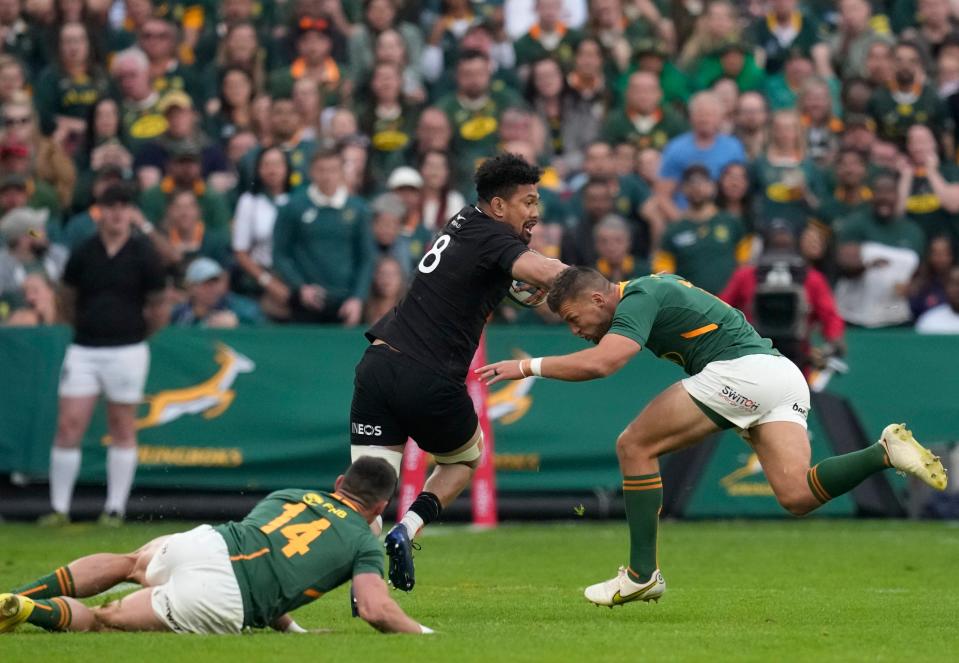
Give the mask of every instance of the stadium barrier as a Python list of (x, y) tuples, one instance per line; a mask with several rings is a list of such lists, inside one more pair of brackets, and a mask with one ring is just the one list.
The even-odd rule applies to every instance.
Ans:
[[(149, 491), (260, 491), (289, 486), (329, 485), (349, 460), (347, 433), (353, 369), (366, 344), (360, 333), (335, 329), (285, 326), (261, 329), (217, 330), (167, 329), (151, 341), (152, 359), (147, 398), (139, 413), (140, 459), (137, 487)], [(618, 433), (657, 392), (683, 375), (676, 366), (642, 355), (608, 380), (572, 385), (537, 378), (493, 387), (487, 397), (487, 413), (496, 435), (496, 487), (502, 497), (521, 498), (541, 511), (550, 494), (570, 518), (579, 502), (590, 507), (586, 517), (614, 513), (620, 480), (613, 446)], [(874, 439), (889, 420), (907, 421), (925, 443), (945, 444), (959, 438), (959, 337), (922, 337), (907, 331), (850, 332), (849, 375), (834, 377), (828, 392), (844, 397), (861, 422), (863, 440)], [(49, 446), (55, 430), (57, 374), (69, 336), (64, 328), (0, 329), (0, 472), (43, 478), (47, 470)], [(709, 453), (677, 463), (696, 467), (676, 487), (677, 516), (783, 516), (749, 448), (730, 432), (707, 445)], [(493, 327), (488, 334), (487, 355), (491, 360), (524, 354), (543, 355), (582, 349), (582, 342), (560, 329)], [(105, 470), (105, 421), (101, 408), (85, 440), (81, 482), (103, 485)], [(850, 428), (823, 421), (815, 403), (810, 423), (814, 460), (846, 449), (829, 438)], [(863, 511), (848, 495), (826, 505), (825, 514), (848, 515)], [(888, 473), (896, 492), (905, 485)]]

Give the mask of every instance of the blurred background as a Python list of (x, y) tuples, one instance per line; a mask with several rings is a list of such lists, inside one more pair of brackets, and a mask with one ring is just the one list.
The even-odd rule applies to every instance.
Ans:
[[(352, 370), (366, 343), (361, 331), (398, 303), (418, 263), (447, 219), (476, 198), (470, 177), (482, 159), (506, 150), (543, 167), (540, 219), (531, 247), (622, 281), (654, 271), (677, 272), (732, 304), (805, 371), (815, 392), (810, 429), (814, 459), (866, 445), (891, 421), (904, 421), (949, 462), (959, 435), (959, 267), (959, 168), (956, 153), (959, 107), (959, 4), (953, 0), (712, 0), (506, 0), (223, 0), (0, 0), (0, 517), (25, 520), (68, 511), (73, 517), (236, 516), (273, 487), (328, 485), (346, 464)], [(680, 376), (678, 368), (643, 358), (607, 381), (573, 386), (533, 379), (494, 389), (480, 399), (494, 432), (496, 477), (501, 517), (602, 518), (620, 514), (615, 436), (653, 395)], [(668, 462), (664, 514), (689, 517), (782, 516), (749, 447), (728, 433)], [(98, 399), (91, 420), (60, 400), (79, 394), (68, 346), (122, 347), (108, 331), (132, 326), (151, 354), (143, 399), (119, 416)], [(822, 509), (829, 515), (957, 517), (956, 493), (933, 496), (887, 473)], [(502, 305), (487, 331), (486, 356), (548, 355), (581, 347), (547, 310)], [(147, 253), (123, 268), (93, 250), (119, 232)], [(74, 499), (52, 505), (48, 477), (55, 465)], [(116, 300), (92, 300), (83, 293), (104, 277), (117, 285)], [(152, 310), (145, 320), (127, 304), (146, 293)], [(466, 497), (450, 515), (469, 517)], [(104, 506), (104, 487), (112, 471), (114, 486)]]

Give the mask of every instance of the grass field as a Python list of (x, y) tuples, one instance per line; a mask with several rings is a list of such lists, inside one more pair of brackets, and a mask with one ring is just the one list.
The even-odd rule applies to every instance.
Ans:
[[(425, 534), (417, 560), (418, 586), (412, 594), (396, 596), (410, 615), (440, 632), (435, 636), (382, 636), (349, 615), (347, 592), (343, 587), (295, 613), (301, 626), (330, 631), (319, 635), (289, 635), (263, 632), (233, 637), (206, 637), (165, 634), (48, 634), (27, 625), (11, 636), (0, 636), (0, 661), (53, 660), (64, 662), (149, 661), (205, 663), (209, 661), (636, 661), (659, 660), (844, 661), (959, 660), (959, 525), (938, 523), (810, 520), (774, 522), (664, 523), (660, 557), (669, 590), (660, 604), (634, 604), (612, 610), (591, 606), (582, 597), (583, 586), (610, 576), (625, 559), (625, 527), (605, 524), (507, 525), (495, 531), (473, 532), (461, 527), (435, 526)], [(54, 533), (25, 525), (1, 525), (0, 588), (46, 573), (71, 558), (103, 550), (127, 551), (154, 536), (187, 528), (184, 522), (106, 530), (82, 523)]]

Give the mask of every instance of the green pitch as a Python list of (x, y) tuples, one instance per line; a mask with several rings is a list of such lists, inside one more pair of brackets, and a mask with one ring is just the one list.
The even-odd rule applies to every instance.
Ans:
[[(304, 628), (330, 630), (321, 635), (289, 635), (264, 632), (236, 637), (202, 637), (167, 634), (48, 634), (28, 626), (9, 636), (0, 636), (0, 659), (7, 661), (45, 660), (66, 663), (117, 661), (207, 662), (290, 661), (572, 661), (725, 660), (894, 661), (959, 660), (959, 526), (940, 523), (811, 520), (775, 522), (664, 523), (659, 557), (669, 589), (660, 604), (632, 604), (610, 610), (589, 605), (581, 595), (585, 585), (610, 577), (626, 556), (625, 526), (587, 523), (505, 526), (495, 531), (472, 532), (460, 527), (433, 527), (422, 540), (423, 550), (417, 556), (418, 586), (411, 595), (395, 594), (409, 614), (440, 632), (435, 636), (382, 636), (350, 616), (345, 587), (294, 613)], [(0, 588), (46, 573), (72, 558), (102, 550), (129, 551), (151, 537), (187, 528), (182, 522), (107, 530), (80, 524), (55, 533), (24, 525), (0, 525)]]

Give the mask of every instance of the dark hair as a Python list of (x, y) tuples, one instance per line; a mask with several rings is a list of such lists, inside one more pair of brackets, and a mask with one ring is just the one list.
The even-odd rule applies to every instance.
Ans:
[(394, 493), (397, 478), (395, 470), (386, 460), (374, 457), (366, 456), (358, 458), (346, 471), (341, 486), (341, 490), (360, 501), (365, 507), (371, 507), (379, 502), (390, 499)]
[(109, 206), (121, 204), (126, 205), (132, 204), (136, 199), (136, 192), (135, 188), (131, 183), (125, 182), (118, 182), (107, 187), (105, 191), (98, 197), (97, 204), (101, 206)]
[[(62, 44), (61, 36), (63, 31), (67, 26), (74, 25), (78, 25), (83, 29), (87, 42), (88, 52), (86, 65), (88, 70), (87, 74), (92, 74), (96, 77), (100, 54), (94, 44), (94, 34), (86, 20), (79, 21), (60, 23), (57, 28), (56, 36), (57, 42), (57, 61), (61, 66), (63, 65), (61, 52)], [(84, 14), (86, 10), (86, 2), (84, 5)]]
[(534, 104), (538, 98), (538, 93), (536, 87), (536, 77), (535, 72), (538, 67), (545, 62), (553, 63), (560, 71), (561, 87), (559, 95), (561, 99), (565, 98), (569, 92), (569, 85), (562, 67), (553, 57), (543, 57), (532, 62), (529, 66), (529, 71), (527, 83), (525, 90), (525, 98), (530, 104)]
[(459, 57), (457, 60), (457, 65), (470, 60), (481, 59), (485, 61), (489, 61), (489, 56), (480, 50), (474, 49), (466, 49), (460, 53)]
[(579, 296), (589, 290), (602, 290), (610, 284), (609, 280), (598, 271), (589, 267), (573, 266), (564, 270), (556, 277), (549, 291), (547, 303), (551, 311), (558, 313), (562, 304)]
[(99, 145), (96, 134), (95, 123), (96, 114), (101, 105), (108, 102), (113, 103), (116, 108), (117, 116), (117, 131), (116, 135), (109, 138), (114, 138), (122, 142), (124, 138), (123, 123), (123, 113), (121, 105), (113, 96), (104, 96), (99, 98), (96, 102), (89, 107), (86, 118), (85, 141), (84, 149), (89, 152)]
[(610, 178), (598, 177), (591, 177), (582, 185), (582, 190), (585, 194), (586, 189), (591, 187), (595, 187), (602, 186), (608, 188), (610, 185)]
[(687, 167), (683, 172), (681, 178), (681, 183), (686, 183), (694, 177), (697, 176), (703, 176), (708, 179), (712, 180), (711, 174), (708, 168), (704, 165), (700, 163), (696, 163)]
[(250, 92), (248, 104), (252, 104), (257, 92), (255, 82), (253, 76), (247, 69), (237, 66), (227, 66), (222, 72), (219, 77), (218, 86), (218, 95), (220, 102), (219, 114), (232, 122), (231, 113), (236, 109), (228, 101), (224, 93), (224, 82), (228, 75), (235, 73), (239, 73), (245, 77), (249, 83), (250, 87)]
[(755, 205), (753, 201), (754, 191), (752, 185), (748, 166), (743, 161), (733, 161), (726, 165), (722, 170), (716, 182), (716, 197), (715, 204), (720, 210), (727, 211), (732, 200), (727, 197), (722, 185), (723, 179), (732, 168), (740, 168), (744, 171), (746, 179), (746, 189), (741, 202), (742, 208), (742, 221), (747, 228), (752, 229), (755, 223), (754, 219)]
[(504, 153), (485, 160), (477, 170), (474, 177), (478, 198), (483, 201), (491, 202), (494, 197), (507, 198), (513, 194), (518, 186), (538, 183), (542, 173), (541, 169), (537, 166), (529, 164), (526, 160), (516, 154)]
[(868, 164), (868, 157), (859, 150), (848, 147), (838, 149), (835, 161), (837, 163), (845, 156), (852, 154), (865, 164)]
[(923, 65), (925, 65), (926, 57), (926, 51), (921, 44), (921, 43), (916, 40), (909, 38), (900, 38), (892, 47), (893, 52), (901, 48), (908, 48), (914, 51), (919, 56), (922, 61)]
[(289, 157), (286, 153), (278, 147), (274, 146), (260, 150), (256, 157), (253, 173), (253, 180), (251, 188), (251, 192), (255, 194), (264, 192), (264, 184), (259, 173), (261, 164), (266, 154), (272, 151), (279, 152), (284, 162), (286, 169), (286, 176), (284, 177), (283, 188), (283, 192), (289, 192), (291, 188), (290, 179), (292, 168)]

